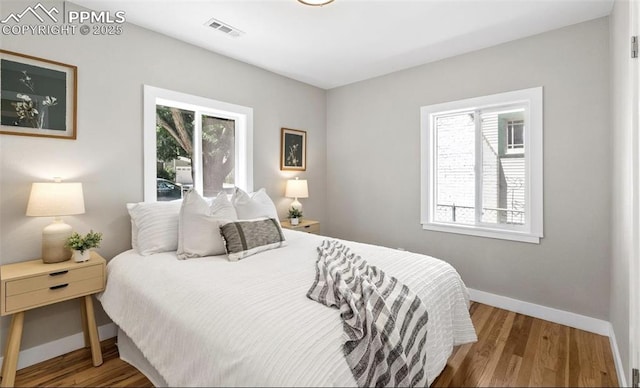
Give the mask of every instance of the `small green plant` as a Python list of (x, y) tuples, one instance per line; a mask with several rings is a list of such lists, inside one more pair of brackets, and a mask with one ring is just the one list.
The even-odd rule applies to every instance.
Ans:
[(290, 220), (292, 218), (301, 218), (302, 216), (303, 215), (301, 210), (293, 207), (291, 208), (290, 208), (288, 212)]
[(75, 232), (66, 240), (65, 246), (73, 250), (77, 250), (83, 252), (86, 250), (99, 247), (102, 239), (102, 233), (91, 230), (85, 237)]

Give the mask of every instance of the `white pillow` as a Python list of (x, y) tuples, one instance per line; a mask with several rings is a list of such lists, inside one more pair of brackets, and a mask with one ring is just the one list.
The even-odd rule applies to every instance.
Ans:
[(225, 254), (225, 248), (220, 231), (220, 220), (233, 221), (237, 220), (237, 215), (233, 206), (227, 198), (226, 194), (222, 191), (210, 204), (195, 191), (191, 190), (184, 196), (179, 217), (178, 242), (177, 255), (178, 259), (186, 259), (190, 258)]
[(279, 223), (276, 207), (271, 199), (267, 194), (264, 188), (262, 188), (250, 195), (238, 188), (236, 188), (232, 197), (231, 202), (235, 208), (238, 216), (238, 219), (243, 220), (255, 219), (263, 217), (276, 219), (275, 220)]
[(174, 251), (177, 249), (178, 232), (178, 217), (181, 205), (181, 201), (169, 201), (171, 202), (129, 203), (126, 205), (131, 218), (132, 228), (132, 246), (140, 255), (148, 255), (159, 252)]

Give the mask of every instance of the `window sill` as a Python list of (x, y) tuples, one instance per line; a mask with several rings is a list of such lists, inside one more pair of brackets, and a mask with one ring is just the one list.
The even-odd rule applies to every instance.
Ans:
[(473, 226), (457, 225), (428, 223), (422, 223), (423, 229), (428, 230), (451, 233), (498, 239), (538, 244), (542, 235), (506, 230), (499, 230)]

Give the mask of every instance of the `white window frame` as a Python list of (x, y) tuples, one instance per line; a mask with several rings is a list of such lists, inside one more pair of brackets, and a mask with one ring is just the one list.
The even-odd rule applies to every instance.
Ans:
[[(253, 191), (253, 109), (251, 108), (160, 88), (144, 85), (143, 125), (144, 155), (144, 202), (157, 202), (156, 180), (157, 176), (156, 165), (157, 158), (156, 149), (156, 105), (165, 105), (192, 111), (202, 114), (235, 120), (235, 147), (236, 163), (234, 167), (236, 186), (248, 192)], [(194, 189), (202, 194), (203, 184), (202, 171), (202, 134), (201, 121), (196, 119), (194, 125), (194, 149), (192, 161), (196, 174), (194, 181)]]
[[(421, 107), (421, 222), (423, 229), (524, 242), (537, 244), (543, 236), (543, 87), (527, 89), (425, 106)], [(436, 180), (436, 155), (434, 148), (436, 144), (434, 125), (435, 117), (445, 114), (454, 114), (458, 112), (482, 110), (507, 106), (521, 103), (526, 105), (524, 140), (525, 146), (525, 185), (525, 224), (517, 226), (512, 225), (479, 223), (472, 225), (455, 224), (435, 220)], [(481, 153), (481, 143), (476, 132), (476, 154)], [(476, 163), (475, 174), (482, 176), (482, 163)], [(482, 192), (481, 188), (481, 179), (476, 179), (476, 192)], [(480, 205), (481, 196), (476, 195), (476, 208)]]

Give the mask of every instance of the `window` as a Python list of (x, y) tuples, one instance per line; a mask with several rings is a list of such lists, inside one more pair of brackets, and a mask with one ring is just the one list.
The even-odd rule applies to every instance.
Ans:
[(253, 110), (249, 108), (145, 85), (144, 128), (145, 158), (145, 201), (162, 201), (182, 198), (183, 194), (192, 187), (206, 197), (212, 197), (223, 191), (230, 193), (237, 186), (248, 191), (252, 191), (252, 122)]
[(522, 153), (524, 150), (524, 120), (511, 120), (506, 122), (507, 142), (507, 153)]
[(542, 237), (542, 183), (542, 87), (421, 107), (421, 153), (422, 159), (421, 188), (421, 222), (424, 229), (473, 235), (535, 243)]

